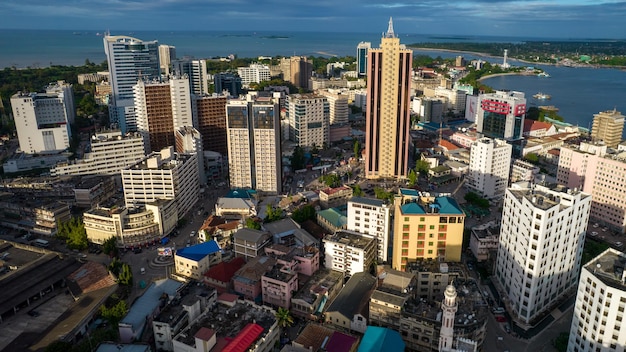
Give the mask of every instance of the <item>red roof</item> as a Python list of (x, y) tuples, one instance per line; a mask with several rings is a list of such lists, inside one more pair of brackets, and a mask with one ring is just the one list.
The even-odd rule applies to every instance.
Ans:
[(235, 294), (225, 293), (223, 293), (218, 296), (218, 301), (227, 302), (234, 302), (238, 300), (239, 296)]
[(552, 128), (552, 124), (545, 122), (537, 121), (528, 119), (524, 119), (524, 130), (525, 132), (534, 131), (545, 129), (546, 130), (550, 129), (551, 126)]
[(332, 194), (342, 191), (348, 190), (352, 189), (348, 186), (339, 186), (341, 187), (333, 188), (327, 188), (321, 191), (329, 195)]
[(206, 272), (204, 276), (222, 282), (229, 282), (237, 271), (246, 263), (243, 257), (237, 257), (227, 262), (222, 262), (212, 267)]
[(440, 146), (448, 150), (449, 151), (459, 149), (461, 149), (454, 144), (446, 140), (443, 140), (443, 139), (439, 141), (439, 146)]
[(264, 330), (262, 326), (254, 323), (250, 323), (245, 326), (237, 336), (233, 339), (230, 342), (221, 352), (245, 352), (258, 338)]
[(204, 341), (209, 341), (212, 336), (215, 335), (215, 331), (211, 329), (205, 327), (201, 327), (197, 332), (194, 337), (198, 338)]

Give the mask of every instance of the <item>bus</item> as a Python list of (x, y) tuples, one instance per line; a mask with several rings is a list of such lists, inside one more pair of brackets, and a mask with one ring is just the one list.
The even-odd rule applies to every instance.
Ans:
[(41, 239), (36, 239), (33, 243), (33, 245), (39, 247), (43, 248), (47, 248), (49, 245), (49, 241)]

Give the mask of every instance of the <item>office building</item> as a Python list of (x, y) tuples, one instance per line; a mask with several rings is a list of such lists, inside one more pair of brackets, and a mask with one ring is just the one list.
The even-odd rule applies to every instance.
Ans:
[(466, 184), (469, 190), (474, 192), (487, 199), (499, 199), (503, 196), (508, 185), (511, 164), (512, 146), (501, 140), (488, 138), (484, 137), (473, 143), (470, 150), (470, 157), (469, 170), (466, 179)]
[(419, 260), (429, 259), (450, 262), (459, 262), (461, 258), (465, 214), (453, 197), (445, 196), (435, 196), (410, 189), (400, 189), (394, 200), (394, 232), (392, 256), (392, 267), (397, 270), (405, 271), (409, 263)]
[(57, 93), (25, 93), (19, 92), (11, 97), (11, 102), (20, 148), (25, 154), (56, 153), (66, 150), (70, 145), (71, 133), (69, 117), (70, 111), (74, 111), (74, 106), (65, 106), (69, 99), (65, 96), (72, 93), (70, 87), (69, 92), (65, 91)]
[(174, 62), (173, 64), (176, 75), (180, 77), (187, 77), (189, 81), (189, 85), (191, 94), (198, 95), (209, 94), (209, 86), (206, 60), (202, 59), (182, 59)]
[(226, 125), (226, 105), (228, 101), (228, 96), (223, 94), (214, 94), (212, 95), (201, 95), (192, 97), (193, 101), (194, 119), (197, 123), (197, 128), (202, 136), (204, 150), (217, 152), (224, 156), (228, 155)]
[(175, 144), (174, 135), (176, 130), (185, 126), (193, 126), (193, 116), (188, 79), (172, 77), (167, 82), (152, 82), (138, 81), (134, 87), (134, 97), (136, 113), (137, 131), (143, 135), (147, 152), (157, 151)]
[(367, 67), (368, 50), (371, 49), (371, 42), (360, 42), (357, 46), (357, 52), (356, 56), (357, 62), (357, 72), (358, 76), (367, 76)]
[(183, 154), (175, 153), (173, 145), (158, 152), (153, 152), (137, 163), (122, 170), (122, 182), (126, 206), (146, 204), (161, 199), (169, 200), (173, 198), (176, 202), (179, 217), (185, 216), (199, 198), (199, 179), (197, 162), (198, 154)]
[(51, 95), (55, 95), (62, 100), (66, 111), (67, 119), (70, 124), (73, 124), (75, 120), (75, 108), (73, 87), (72, 84), (67, 83), (62, 80), (51, 83), (45, 87), (45, 93)]
[(345, 92), (333, 90), (319, 90), (317, 93), (327, 99), (329, 106), (329, 114), (330, 116), (329, 121), (330, 125), (345, 124), (349, 122), (350, 107), (349, 106), (349, 95)]
[(270, 80), (271, 76), (269, 67), (267, 65), (259, 64), (252, 64), (247, 67), (240, 67), (237, 69), (243, 86), (248, 87), (252, 83), (261, 83), (259, 82)]
[(518, 140), (523, 138), (523, 132), (524, 120), (526, 109), (526, 100), (523, 92), (511, 91), (497, 91), (494, 93), (480, 94), (476, 106), (474, 119), (477, 131), (487, 137), (509, 140)]
[(567, 351), (571, 352), (594, 351), (624, 351), (626, 338), (626, 329), (621, 329), (626, 307), (626, 254), (609, 248), (583, 266), (578, 287)]
[(594, 116), (591, 133), (592, 140), (597, 141), (603, 141), (608, 147), (617, 148), (618, 144), (622, 141), (622, 135), (624, 127), (625, 116), (615, 109), (612, 110), (603, 111), (593, 115)]
[(592, 195), (590, 218), (597, 223), (622, 233), (626, 232), (626, 152), (610, 150), (605, 144), (583, 143), (578, 146), (573, 145), (561, 147), (557, 175), (557, 182), (571, 188), (576, 188)]
[(192, 127), (188, 126), (184, 126), (175, 131), (175, 152), (182, 154), (196, 154), (197, 156), (198, 175), (200, 184), (203, 185), (207, 183), (207, 171), (206, 173), (203, 152), (203, 141), (199, 131)]
[(381, 200), (361, 197), (352, 197), (347, 204), (347, 228), (348, 230), (373, 236), (378, 241), (377, 246), (378, 258), (379, 262), (386, 262), (389, 256), (390, 242), (391, 210), (392, 206)]
[(309, 89), (309, 80), (312, 76), (313, 66), (311, 61), (307, 57), (303, 56), (294, 56), (289, 59), (290, 69), (287, 81), (293, 83), (296, 87), (305, 89)]
[(263, 193), (276, 194), (281, 191), (282, 178), (279, 111), (278, 103), (267, 97), (256, 97), (249, 95), (246, 100), (231, 100), (226, 105), (228, 157), (231, 188), (238, 188), (253, 189)]
[(159, 55), (159, 63), (161, 71), (160, 70), (161, 74), (165, 77), (169, 76), (172, 72), (172, 64), (176, 59), (176, 50), (175, 46), (165, 45), (158, 45)]
[(560, 186), (551, 187), (521, 183), (507, 189), (504, 200), (495, 275), (495, 281), (502, 295), (506, 295), (506, 308), (518, 325), (524, 328), (529, 328), (538, 322), (542, 315), (552, 309), (577, 288), (585, 235), (591, 203), (591, 196), (585, 193)]
[(400, 39), (394, 34), (392, 21), (390, 18), (388, 30), (381, 39), (381, 48), (368, 50), (368, 74), (365, 143), (365, 175), (367, 179), (390, 178), (405, 178), (408, 174), (410, 135), (410, 89), (412, 69), (412, 51), (399, 43)]
[(312, 147), (314, 146), (321, 147), (329, 143), (329, 130), (330, 108), (327, 98), (316, 94), (293, 94), (288, 96), (287, 107), (287, 114), (289, 122), (290, 139), (295, 142), (301, 147)]
[(129, 131), (135, 131), (137, 127), (134, 112), (134, 92), (133, 88), (139, 80), (151, 80), (160, 78), (160, 69), (158, 41), (143, 41), (139, 39), (127, 36), (117, 36), (105, 35), (103, 39), (109, 72), (109, 80), (111, 87), (111, 95), (109, 101), (109, 111), (110, 123), (116, 125), (125, 133)]
[(226, 95), (233, 97), (238, 97), (242, 92), (242, 82), (241, 77), (231, 73), (224, 73), (214, 74), (214, 92), (218, 94), (222, 94), (225, 90), (228, 94)]
[(91, 137), (89, 148), (90, 151), (85, 153), (82, 158), (58, 163), (50, 170), (51, 176), (76, 175), (112, 175), (119, 174), (123, 168), (131, 165), (144, 158), (146, 154), (144, 144), (144, 140), (142, 135), (138, 133), (129, 133), (122, 135), (119, 131), (111, 132), (98, 133)]

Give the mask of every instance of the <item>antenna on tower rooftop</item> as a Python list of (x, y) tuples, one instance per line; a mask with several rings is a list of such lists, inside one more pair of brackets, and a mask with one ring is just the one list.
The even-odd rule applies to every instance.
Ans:
[(393, 24), (392, 17), (390, 17), (388, 28), (388, 29), (385, 36), (388, 38), (394, 38), (395, 36), (393, 28)]

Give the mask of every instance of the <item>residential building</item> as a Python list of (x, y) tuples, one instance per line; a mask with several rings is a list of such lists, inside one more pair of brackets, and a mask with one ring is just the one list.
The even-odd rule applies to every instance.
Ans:
[(287, 114), (289, 122), (290, 139), (302, 147), (311, 147), (315, 146), (320, 147), (329, 144), (329, 133), (330, 111), (329, 103), (327, 98), (323, 96), (315, 94), (293, 94), (288, 96), (287, 107)]
[(521, 159), (514, 159), (512, 164), (511, 169), (510, 181), (513, 183), (523, 181), (533, 182), (540, 171), (539, 167), (535, 165)]
[(338, 330), (344, 331), (344, 329), (335, 329), (331, 327), (309, 322), (302, 330), (295, 340), (291, 341), (291, 346), (288, 345), (281, 351), (286, 352), (328, 351), (339, 352), (356, 352), (359, 345), (359, 338), (355, 336), (347, 334)]
[(370, 298), (369, 307), (369, 320), (370, 325), (383, 326), (399, 331), (402, 318), (402, 310), (405, 304), (411, 297), (415, 297), (415, 290), (417, 277), (414, 273), (398, 271), (391, 268), (385, 265), (378, 265), (377, 272), (378, 283)]
[(475, 113), (476, 129), (486, 137), (509, 140), (520, 140), (523, 136), (524, 119), (526, 110), (526, 100), (523, 92), (511, 91), (497, 91), (494, 93), (488, 93), (479, 95)]
[(325, 316), (325, 323), (347, 331), (351, 331), (364, 333), (367, 328), (369, 320), (369, 306), (370, 298), (376, 286), (376, 278), (367, 272), (358, 272), (351, 276), (336, 298), (332, 302), (326, 311)]
[(121, 171), (125, 203), (129, 206), (153, 202), (160, 199), (168, 200), (175, 199), (179, 218), (185, 216), (197, 201), (199, 196), (199, 182), (197, 154), (185, 154), (175, 153), (173, 147), (169, 147), (158, 152), (151, 153), (139, 162), (126, 168)]
[[(74, 114), (73, 96), (71, 85), (60, 82), (58, 90), (53, 89), (45, 93), (25, 93), (19, 92), (11, 97), (11, 103), (20, 149), (27, 154), (53, 154), (66, 150), (70, 145), (71, 133), (70, 124)], [(68, 93), (73, 98), (67, 98)]]
[(5, 192), (0, 195), (0, 209), (2, 209), (2, 214), (0, 214), (0, 224), (4, 227), (23, 232), (45, 236), (56, 236), (58, 232), (59, 223), (69, 221), (71, 217), (69, 202), (62, 202), (60, 199), (31, 197), (27, 198), (21, 197), (17, 197), (12, 193)]
[(585, 351), (623, 351), (626, 338), (626, 330), (621, 329), (626, 303), (626, 255), (619, 251), (609, 248), (583, 266), (580, 277), (567, 349), (568, 352)]
[[(438, 262), (426, 260), (412, 262), (407, 266), (407, 271), (416, 275), (416, 285), (414, 288), (416, 298), (425, 301), (435, 301), (442, 297), (448, 284), (454, 282), (462, 277), (464, 264), (451, 262)], [(477, 293), (482, 296), (482, 292)]]
[(133, 88), (139, 80), (147, 80), (160, 79), (160, 67), (158, 41), (143, 41), (139, 39), (127, 36), (112, 36), (107, 34), (103, 38), (104, 46), (109, 72), (109, 80), (111, 87), (111, 93), (109, 101), (109, 111), (110, 123), (121, 129), (123, 134), (129, 131), (136, 131), (136, 123), (134, 111), (134, 93)]
[(247, 67), (238, 67), (238, 73), (241, 78), (241, 82), (244, 87), (248, 87), (252, 83), (259, 83), (263, 81), (268, 81), (271, 77), (270, 72), (270, 68), (266, 65), (256, 63), (251, 65)]
[(270, 98), (248, 96), (248, 100), (232, 100), (226, 105), (228, 154), (230, 181), (230, 187), (237, 188), (251, 189), (268, 194), (276, 194), (281, 191), (282, 177), (280, 134), (280, 116), (278, 104)]
[(332, 301), (343, 287), (344, 278), (344, 274), (338, 271), (321, 268), (306, 281), (301, 283), (302, 288), (295, 293), (291, 298), (291, 311), (293, 315), (314, 321), (320, 318), (327, 307), (326, 303)]
[(326, 268), (338, 271), (343, 272), (345, 276), (351, 276), (361, 272), (369, 272), (377, 256), (377, 240), (371, 236), (345, 230), (335, 232), (333, 235), (326, 235), (323, 240), (324, 251), (325, 257), (324, 264)]
[(290, 309), (292, 296), (298, 289), (298, 275), (287, 268), (279, 266), (275, 266), (262, 275), (262, 300), (266, 305), (281, 307), (286, 309)]
[(276, 259), (269, 257), (260, 255), (256, 257), (249, 258), (247, 263), (237, 271), (233, 277), (233, 290), (240, 295), (249, 300), (262, 300), (262, 279), (263, 275), (272, 269), (276, 263)]
[(417, 260), (432, 259), (449, 262), (457, 262), (461, 260), (462, 245), (465, 214), (454, 198), (444, 195), (434, 195), (430, 193), (423, 193), (410, 189), (400, 189), (394, 201), (394, 232), (392, 256), (392, 267), (397, 270), (404, 271), (409, 263)]
[(214, 75), (213, 79), (214, 83), (214, 92), (218, 94), (222, 94), (227, 91), (227, 96), (234, 97), (238, 97), (242, 92), (242, 82), (241, 77), (231, 73), (224, 72)]
[[(561, 186), (550, 187), (539, 185), (515, 184), (507, 190), (504, 198), (499, 241), (500, 245), (495, 271), (496, 283), (507, 297), (505, 301), (509, 312), (518, 325), (529, 327), (538, 322), (542, 315), (550, 310), (577, 287), (585, 235), (591, 204), (591, 195)], [(520, 253), (519, 248), (527, 249)]]
[(172, 68), (172, 64), (176, 61), (176, 46), (165, 45), (161, 44), (162, 45), (158, 45), (159, 57), (160, 73), (165, 77), (169, 76), (173, 72)]
[(197, 156), (198, 178), (200, 185), (205, 185), (207, 182), (207, 173), (204, 166), (203, 147), (203, 140), (198, 130), (190, 126), (183, 126), (175, 130), (175, 149), (177, 153), (184, 154), (194, 154)]
[(619, 145), (622, 140), (622, 135), (624, 127), (625, 116), (615, 109), (594, 114), (594, 117), (591, 132), (592, 141), (603, 141), (608, 147), (615, 148)]
[(495, 139), (485, 137), (476, 141), (471, 147), (469, 169), (466, 180), (466, 185), (468, 189), (488, 199), (498, 199), (502, 197), (508, 185), (511, 166), (512, 146), (503, 140)]
[(283, 79), (294, 84), (295, 86), (300, 88), (309, 89), (309, 80), (312, 76), (313, 68), (312, 62), (305, 56), (293, 56), (289, 58), (282, 58), (279, 65), (283, 74)]
[[(310, 246), (319, 247), (319, 240), (307, 232), (306, 230), (302, 229), (301, 225), (294, 221), (291, 217), (287, 217), (287, 218), (263, 224), (262, 229), (269, 232), (272, 235), (274, 243), (288, 247), (301, 247)], [(306, 274), (310, 276), (312, 274)]]
[(114, 196), (117, 191), (117, 189), (114, 176), (90, 176), (88, 177), (82, 177), (79, 183), (74, 187), (75, 199), (75, 206), (89, 209), (104, 203)]
[(244, 221), (248, 218), (257, 215), (256, 203), (250, 199), (219, 197), (215, 204), (215, 215), (222, 217), (228, 220), (233, 220)]
[(271, 235), (267, 232), (246, 228), (242, 228), (233, 234), (233, 251), (235, 255), (243, 257), (248, 261), (264, 253), (264, 248), (272, 243)]
[(228, 155), (226, 123), (226, 112), (227, 96), (222, 94), (215, 94), (211, 95), (196, 95), (192, 96), (193, 101), (194, 119), (197, 123), (197, 128), (202, 136), (204, 150), (217, 152), (224, 156)]
[(471, 228), (471, 235), (469, 244), (469, 248), (478, 262), (482, 262), (490, 260), (495, 260), (499, 246), (499, 235), (500, 229), (499, 225), (491, 222)]
[(365, 143), (365, 175), (367, 179), (389, 178), (406, 178), (409, 170), (410, 120), (410, 86), (412, 70), (412, 51), (401, 44), (398, 36), (394, 33), (392, 20), (390, 18), (388, 30), (381, 39), (381, 48), (368, 50), (367, 66), (368, 70)]
[(316, 220), (321, 227), (329, 233), (334, 233), (339, 230), (346, 229), (347, 225), (347, 217), (345, 213), (340, 211), (336, 208), (331, 208), (323, 210), (317, 212)]
[(58, 163), (50, 169), (51, 176), (80, 175), (112, 175), (119, 174), (121, 170), (139, 161), (144, 158), (146, 154), (143, 136), (138, 133), (129, 133), (122, 135), (119, 131), (111, 132), (97, 133), (90, 138), (89, 152), (84, 153), (83, 157), (78, 159)]
[(331, 125), (347, 124), (349, 121), (350, 108), (349, 107), (349, 95), (341, 91), (333, 90), (327, 89), (329, 90), (318, 90), (317, 93), (327, 99), (329, 107), (329, 124)]
[(219, 294), (227, 292), (232, 292), (233, 288), (232, 280), (235, 274), (245, 263), (245, 259), (242, 257), (236, 257), (228, 261), (223, 261), (209, 268), (209, 270), (205, 273), (202, 281), (207, 286), (216, 289)]
[(393, 207), (382, 200), (362, 197), (352, 197), (347, 204), (347, 230), (370, 235), (377, 239), (377, 253), (379, 262), (387, 262), (389, 256), (391, 229), (390, 231), (391, 221), (391, 208)]
[(280, 244), (272, 244), (264, 248), (266, 255), (276, 259), (278, 265), (282, 266), (281, 270), (291, 273), (301, 274), (301, 278), (310, 277), (320, 269), (320, 258), (318, 246), (296, 246), (290, 247)]
[(221, 249), (215, 240), (201, 243), (191, 246), (177, 249), (174, 254), (175, 274), (176, 275), (186, 280), (190, 280), (201, 281), (207, 271), (212, 267), (222, 262), (222, 256)]
[(533, 120), (524, 120), (524, 128), (523, 133), (524, 137), (537, 137), (539, 138), (553, 135), (558, 133), (555, 125), (547, 122)]
[(557, 182), (570, 188), (580, 190), (591, 195), (592, 200), (590, 218), (594, 221), (622, 233), (626, 232), (626, 177), (626, 151), (616, 152), (610, 151), (605, 144), (583, 143), (578, 146), (570, 145), (561, 148), (557, 172)]
[(357, 72), (358, 76), (367, 76), (367, 71), (368, 64), (367, 60), (368, 56), (368, 52), (371, 48), (371, 42), (360, 42), (357, 46), (357, 52), (356, 56), (357, 62)]
[(326, 188), (319, 191), (320, 206), (325, 209), (337, 207), (341, 206), (346, 204), (348, 200), (352, 197), (353, 191), (351, 187), (345, 185), (340, 187), (332, 188)]
[(175, 131), (186, 126), (193, 126), (193, 117), (188, 79), (172, 77), (166, 82), (150, 82), (138, 81), (134, 87), (134, 96), (137, 131), (143, 135), (147, 152), (157, 151), (175, 145)]
[(207, 71), (206, 60), (202, 59), (194, 59), (186, 58), (173, 62), (174, 70), (179, 77), (187, 77), (191, 94), (198, 96), (209, 94), (209, 79)]

